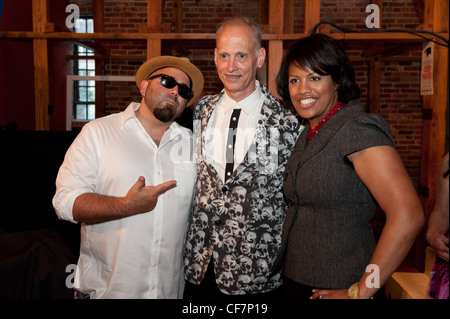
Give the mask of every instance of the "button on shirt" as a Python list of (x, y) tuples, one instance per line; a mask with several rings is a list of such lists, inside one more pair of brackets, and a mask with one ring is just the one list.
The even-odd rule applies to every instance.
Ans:
[(92, 225), (81, 224), (81, 234), (80, 255), (74, 281), (74, 288), (95, 298), (181, 298), (184, 286), (182, 253), (196, 178), (196, 165), (190, 157), (192, 153), (192, 133), (174, 122), (168, 129), (157, 146), (135, 116), (135, 110), (139, 109), (140, 103), (132, 103), (125, 111), (98, 119), (85, 125), (69, 149), (56, 179), (57, 190), (53, 202), (58, 218), (73, 222), (72, 207), (77, 196), (89, 192), (113, 196), (124, 196), (141, 175), (146, 178), (146, 185), (155, 185), (171, 180), (177, 180), (177, 187), (160, 196), (157, 204), (153, 211), (124, 218)]
[(236, 139), (234, 157), (235, 168), (242, 163), (253, 140), (256, 132), (257, 123), (259, 119), (264, 97), (259, 88), (260, 83), (256, 80), (255, 90), (250, 96), (239, 102), (232, 100), (225, 92), (223, 96), (216, 106), (209, 122), (206, 134), (206, 147), (207, 157), (222, 179), (224, 178), (226, 163), (226, 153), (228, 133), (230, 119), (234, 109), (240, 108), (241, 110), (236, 133)]

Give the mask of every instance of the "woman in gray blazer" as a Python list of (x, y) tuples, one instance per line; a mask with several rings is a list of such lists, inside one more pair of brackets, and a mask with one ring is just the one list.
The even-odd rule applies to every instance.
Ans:
[[(388, 124), (381, 116), (366, 113), (359, 100), (360, 91), (354, 80), (355, 74), (346, 54), (337, 41), (326, 35), (314, 34), (296, 41), (285, 53), (277, 80), (278, 93), (287, 106), (293, 107), (308, 124), (300, 136), (287, 164), (284, 182), (284, 194), (291, 203), (284, 225), (284, 238), (289, 236), (288, 240), (284, 274), (288, 298), (371, 298), (380, 289), (406, 256), (424, 223), (424, 214), (418, 197), (408, 174), (395, 148), (395, 143)], [(386, 215), (386, 222), (379, 240), (375, 242), (370, 222), (376, 210), (376, 202)]]

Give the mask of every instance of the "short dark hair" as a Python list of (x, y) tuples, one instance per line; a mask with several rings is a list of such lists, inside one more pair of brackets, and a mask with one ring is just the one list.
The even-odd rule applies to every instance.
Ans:
[(336, 40), (329, 36), (322, 34), (313, 34), (303, 38), (296, 40), (288, 49), (284, 55), (276, 81), (277, 87), (277, 92), (287, 107), (293, 107), (289, 92), (289, 66), (293, 63), (301, 69), (309, 68), (320, 75), (330, 75), (336, 85), (338, 83), (338, 101), (345, 103), (360, 97), (360, 90), (355, 81), (355, 73), (352, 65), (348, 58), (346, 53)]

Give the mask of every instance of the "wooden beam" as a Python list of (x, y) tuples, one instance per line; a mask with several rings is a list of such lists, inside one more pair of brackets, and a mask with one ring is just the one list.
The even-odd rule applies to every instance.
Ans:
[[(49, 82), (48, 59), (47, 39), (33, 39), (33, 52), (35, 100), (35, 130), (48, 130), (50, 129), (48, 109), (49, 101)], [(47, 0), (33, 0), (32, 3), (33, 31), (40, 33), (45, 32), (47, 24)]]
[(304, 22), (303, 31), (305, 34), (309, 34), (315, 25), (320, 22), (320, 0), (305, 0), (304, 15)]
[(369, 78), (369, 84), (368, 82), (369, 90), (369, 95), (368, 100), (370, 112), (375, 114), (379, 114), (380, 104), (380, 83), (381, 75), (380, 66), (380, 62), (377, 58), (370, 61)]
[[(72, 39), (97, 40), (150, 40), (154, 39), (163, 40), (215, 40), (215, 33), (131, 33), (96, 33), (50, 32), (51, 33), (41, 32), (13, 31), (0, 31), (0, 38), (24, 40), (29, 39), (49, 39), (68, 40)], [(338, 40), (353, 41), (380, 41), (422, 43), (424, 39), (413, 34), (402, 32), (392, 32), (388, 33), (329, 33), (328, 35)], [(263, 33), (263, 40), (296, 40), (308, 36), (308, 33)], [(449, 32), (434, 32), (439, 36), (448, 40), (449, 36)], [(442, 41), (438, 38), (433, 36), (435, 40)], [(426, 35), (431, 38), (432, 36)]]
[(268, 16), (269, 26), (272, 33), (283, 33), (284, 25), (285, 6), (285, 2), (281, 1), (269, 0), (269, 18)]
[[(293, 14), (288, 11), (293, 11), (293, 1), (281, 1), (269, 0), (269, 15), (268, 19), (270, 32), (280, 33), (287, 32), (285, 31), (293, 32)], [(272, 95), (277, 96), (276, 87), (276, 77), (279, 71), (283, 55), (283, 41), (279, 40), (269, 40), (269, 43), (267, 59), (267, 86)], [(292, 18), (292, 22), (288, 20)]]
[[(147, 20), (148, 32), (157, 33), (161, 32), (160, 27), (162, 23), (162, 17), (164, 5), (163, 4), (163, 0), (147, 0)], [(161, 39), (147, 39), (147, 59), (161, 55), (161, 51), (162, 47)]]
[(268, 25), (269, 10), (268, 5), (269, 5), (268, 0), (258, 0), (257, 16), (257, 20), (258, 24), (263, 25)]
[(172, 17), (173, 15), (173, 30), (170, 30), (177, 33), (181, 33), (183, 31), (182, 18), (182, 11), (183, 9), (182, 4), (182, 0), (173, 0)]
[[(102, 56), (98, 55), (90, 56), (89, 59), (99, 60), (138, 60), (145, 61), (146, 55), (125, 55), (118, 55)], [(419, 62), (421, 61), (420, 57), (414, 56), (402, 56), (386, 57), (380, 56), (378, 60), (383, 63), (388, 62)], [(356, 56), (352, 56), (348, 58), (352, 62), (371, 62), (373, 58), (369, 57)], [(196, 55), (196, 60), (207, 61), (213, 61), (213, 57), (210, 55)], [(85, 56), (67, 55), (66, 59), (70, 60), (85, 59), (87, 58)]]
[(425, 0), (423, 6), (423, 22), (421, 23), (428, 24), (433, 24), (434, 20), (435, 13), (435, 9), (434, 0)]
[[(214, 40), (216, 36), (215, 33), (166, 33), (154, 32), (148, 33), (148, 28), (142, 31), (144, 32), (132, 33), (120, 33), (106, 32), (85, 33), (63, 32), (55, 32), (51, 33), (39, 32), (15, 31), (0, 31), (0, 38), (17, 39), (51, 39), (68, 40), (73, 39), (96, 40), (148, 40), (148, 39), (152, 40), (156, 39), (161, 40)], [(273, 34), (268, 36), (273, 39), (276, 39), (277, 35)]]
[(94, 32), (99, 33), (104, 32), (104, 11), (103, 0), (93, 0), (92, 7), (93, 12), (93, 16)]
[[(423, 108), (432, 116), (429, 118), (424, 119), (421, 163), (420, 178), (420, 184), (429, 190), (428, 197), (422, 196), (425, 212), (430, 213), (434, 205), (436, 190), (437, 178), (441, 157), (445, 150), (446, 116), (445, 114), (448, 103), (448, 98), (447, 94), (448, 86), (448, 49), (435, 44), (433, 60), (434, 61), (433, 74), (433, 95), (427, 95), (423, 97)], [(425, 9), (427, 13), (433, 12), (433, 15), (426, 14), (425, 17), (432, 20), (433, 27), (435, 32), (448, 32), (448, 1), (442, 0), (431, 0), (426, 2)]]
[(283, 53), (283, 41), (279, 40), (273, 40), (269, 42), (269, 53), (267, 77), (267, 81), (268, 81), (267, 85), (269, 90), (273, 96), (278, 97), (276, 86), (276, 77), (279, 71), (281, 64)]
[(49, 97), (49, 83), (48, 60), (47, 40), (43, 39), (33, 40), (33, 59), (34, 67), (35, 111), (35, 130), (49, 130), (49, 117), (48, 113)]
[[(448, 49), (435, 44), (433, 58), (433, 95), (427, 95), (423, 96), (423, 106), (424, 114), (428, 115), (423, 119), (422, 146), (420, 165), (419, 184), (419, 195), (427, 219), (435, 204), (439, 168), (442, 157), (445, 151), (447, 122), (446, 111), (448, 104)], [(449, 32), (449, 19), (448, 15), (449, 5), (449, 0), (427, 0), (425, 3), (424, 24), (432, 24), (434, 32)], [(426, 242), (425, 241), (425, 228), (416, 241), (416, 256), (415, 260), (416, 266), (421, 270), (424, 266)]]
[(285, 5), (284, 22), (283, 33), (294, 33), (294, 14), (295, 10), (294, 0), (285, 0)]

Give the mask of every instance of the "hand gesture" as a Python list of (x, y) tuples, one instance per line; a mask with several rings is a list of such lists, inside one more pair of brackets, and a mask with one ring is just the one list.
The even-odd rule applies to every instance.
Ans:
[(136, 214), (151, 211), (155, 208), (159, 196), (163, 194), (167, 191), (175, 187), (176, 187), (176, 181), (172, 180), (172, 181), (165, 182), (155, 186), (145, 186), (145, 178), (141, 175), (138, 180), (130, 189), (125, 197), (126, 201), (129, 206), (130, 211), (132, 211)]

